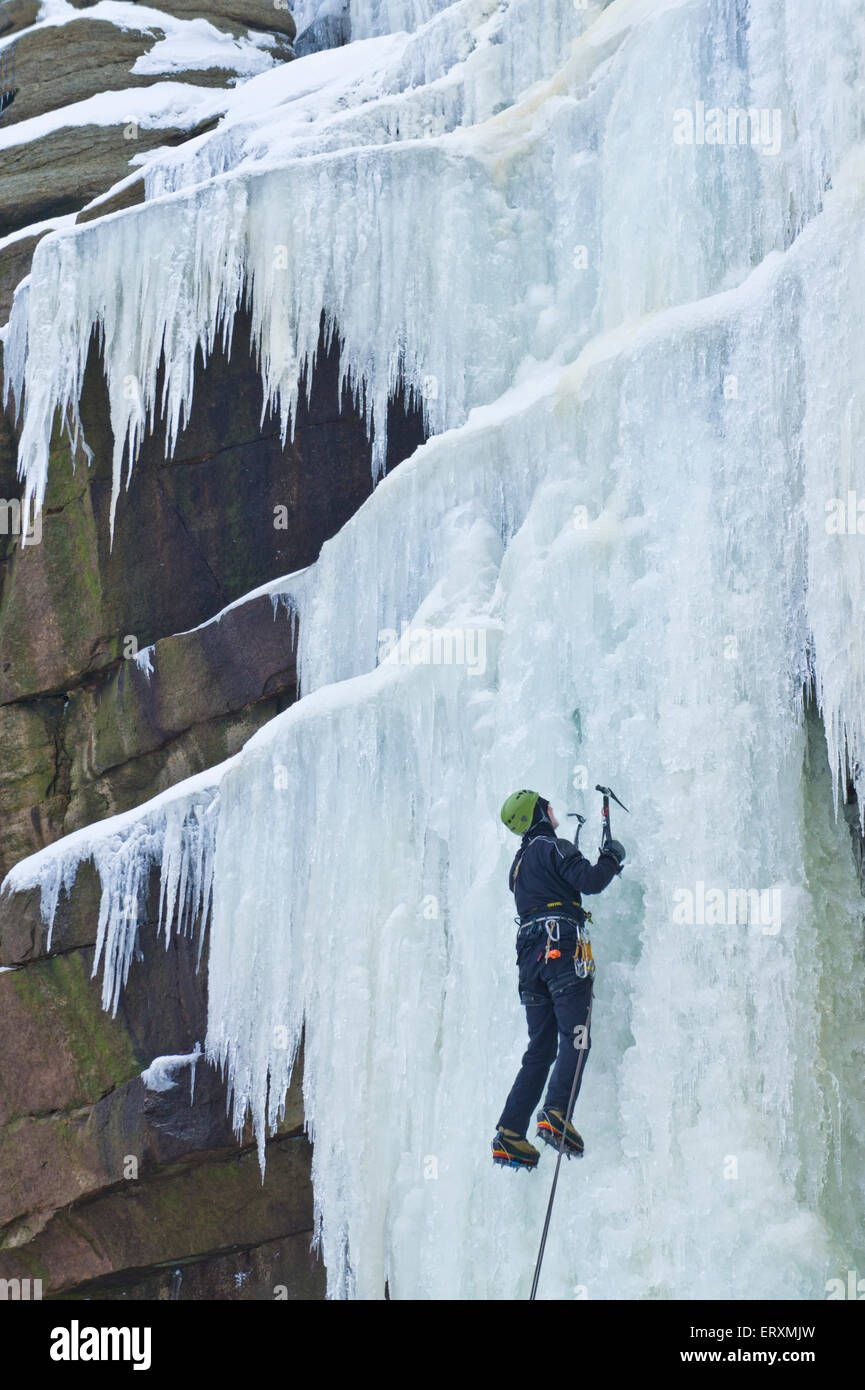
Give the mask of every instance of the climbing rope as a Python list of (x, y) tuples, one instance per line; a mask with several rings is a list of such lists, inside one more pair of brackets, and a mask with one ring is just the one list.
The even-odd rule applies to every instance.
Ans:
[[(570, 1122), (580, 1077), (588, 1048), (581, 1045), (581, 1053), (575, 1073), (568, 1104), (552, 1185), (529, 1301), (535, 1301), (542, 1263), (557, 1185), (561, 1161), (566, 1142), (567, 1126)], [(593, 990), (590, 996), (585, 1031), (582, 1041), (587, 1044), (590, 1030)]]

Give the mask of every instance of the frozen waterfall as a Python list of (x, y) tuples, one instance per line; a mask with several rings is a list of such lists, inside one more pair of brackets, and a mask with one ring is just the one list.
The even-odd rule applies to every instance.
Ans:
[(366, 5), (350, 45), (291, 63), (282, 99), (276, 69), (248, 81), (220, 127), (190, 152), (169, 150), (149, 166), (146, 204), (43, 239), (12, 311), (5, 356), (24, 420), (21, 456), (28, 496), (42, 500), (56, 412), (73, 427), (91, 330), (102, 332), (115, 440), (115, 504), (154, 411), (160, 354), (166, 352), (165, 403), (174, 440), (189, 408), (197, 347), (210, 351), (248, 295), (266, 394), (290, 433), (302, 367), (315, 351), (321, 313), (343, 342), (343, 367), (366, 408), (381, 472), (387, 399), (401, 379), (422, 403), (432, 437), (374, 491), (298, 584), (301, 699), (257, 733), (234, 759), (126, 815), (76, 833), (13, 869), (8, 886), (40, 884), (49, 917), (82, 858), (93, 856), (104, 886), (99, 938), (109, 1007), (126, 981), (149, 866), (162, 864), (163, 922), (210, 912), (208, 1057), (228, 1068), (237, 1130), (251, 1112), (261, 1147), (278, 1114), (302, 1036), (317, 1218), (332, 1296), (489, 1299), (526, 1296), (548, 1189), (491, 1168), (488, 1140), (524, 1046), (506, 872), (515, 846), (497, 817), (504, 796), (524, 784), (590, 817), (582, 845), (596, 825), (595, 780), (611, 781), (633, 814), (615, 824), (630, 853), (623, 877), (593, 906), (598, 970), (592, 1056), (577, 1111), (588, 1157), (563, 1177), (542, 1292), (557, 1298), (823, 1298), (826, 1282), (865, 1262), (865, 977), (862, 900), (837, 793), (848, 771), (865, 806), (865, 425), (859, 348), (865, 337), (865, 25), (858, 0), (616, 0), (607, 6), (559, 0), (462, 0), (450, 6)]

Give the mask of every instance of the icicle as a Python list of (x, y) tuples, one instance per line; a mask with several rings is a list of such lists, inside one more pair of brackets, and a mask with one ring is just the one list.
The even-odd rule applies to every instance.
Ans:
[(166, 1055), (158, 1057), (140, 1075), (147, 1089), (159, 1092), (171, 1090), (178, 1084), (177, 1072), (188, 1068), (190, 1075), (190, 1105), (194, 1104), (194, 1087), (196, 1066), (201, 1053), (201, 1044), (196, 1042), (193, 1052), (189, 1054)]

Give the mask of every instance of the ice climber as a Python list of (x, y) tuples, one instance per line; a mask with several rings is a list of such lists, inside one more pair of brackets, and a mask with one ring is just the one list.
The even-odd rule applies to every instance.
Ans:
[(569, 841), (556, 837), (558, 822), (549, 803), (534, 791), (518, 790), (502, 806), (501, 820), (523, 840), (509, 872), (509, 886), (514, 894), (519, 923), (516, 944), (520, 999), (526, 1010), (529, 1044), (500, 1118), (492, 1145), (494, 1162), (534, 1169), (540, 1153), (526, 1138), (527, 1127), (554, 1061), (543, 1108), (537, 1115), (537, 1137), (557, 1146), (566, 1132), (565, 1151), (570, 1157), (583, 1155), (583, 1139), (569, 1122), (565, 1131), (568, 1103), (578, 1064), (577, 1095), (590, 1045), (590, 1010), (595, 969), (587, 925), (592, 918), (581, 906), (581, 895), (601, 893), (620, 872), (626, 853), (620, 842), (609, 838), (594, 865)]

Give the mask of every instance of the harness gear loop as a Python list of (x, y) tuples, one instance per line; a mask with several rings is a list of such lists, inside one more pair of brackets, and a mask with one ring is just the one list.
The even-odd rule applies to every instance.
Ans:
[(558, 918), (548, 918), (544, 923), (547, 936), (547, 942), (545, 954), (545, 961), (548, 962), (551, 958), (556, 959), (560, 958), (561, 954), (560, 950), (556, 949), (552, 949), (552, 943), (560, 940), (560, 923)]
[(595, 966), (590, 939), (587, 932), (578, 938), (574, 955), (575, 971), (578, 978), (583, 979), (594, 976)]
[(579, 979), (593, 978), (595, 973), (595, 964), (592, 951), (590, 935), (587, 924), (593, 922), (591, 914), (586, 912), (584, 921), (578, 926), (576, 947), (574, 955), (575, 973)]

